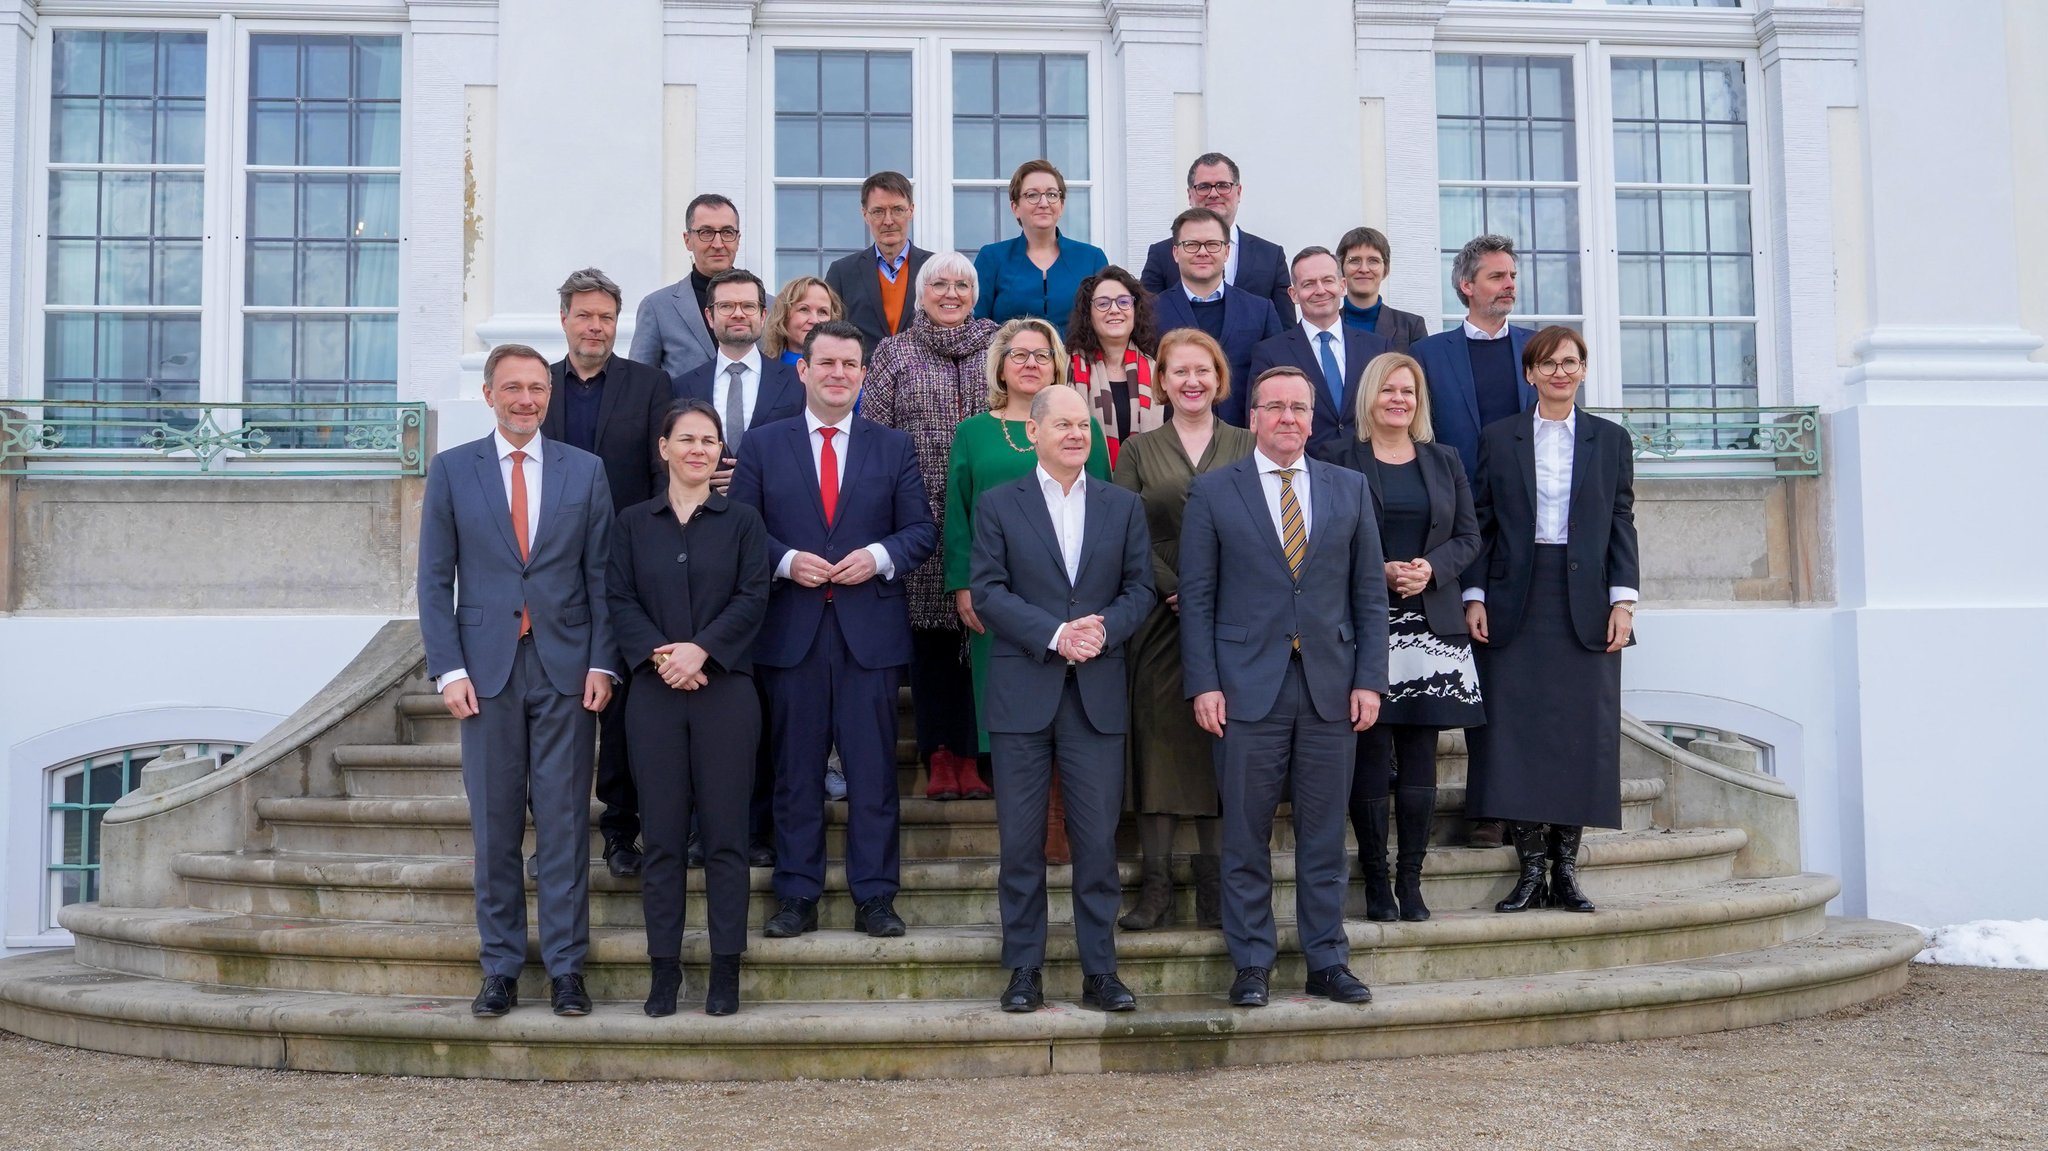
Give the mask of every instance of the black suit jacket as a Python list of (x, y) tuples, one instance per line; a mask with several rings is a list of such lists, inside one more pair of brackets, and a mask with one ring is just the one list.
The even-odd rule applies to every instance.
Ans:
[(1431, 334), (1422, 315), (1397, 309), (1385, 303), (1383, 297), (1377, 326), (1372, 333), (1388, 340), (1393, 346), (1393, 350), (1406, 353), (1414, 343)]
[(909, 246), (906, 260), (898, 275), (900, 281), (907, 276), (904, 305), (898, 329), (888, 328), (878, 280), (876, 248), (873, 244), (831, 263), (825, 274), (825, 282), (840, 298), (845, 310), (845, 317), (862, 331), (867, 355), (871, 357), (877, 342), (909, 328), (918, 306), (915, 287), (918, 272), (932, 253), (913, 244)]
[(1332, 398), (1314, 342), (1301, 324), (1292, 324), (1281, 333), (1254, 346), (1243, 387), (1248, 391), (1250, 382), (1271, 367), (1286, 365), (1302, 369), (1314, 386), (1315, 408), (1308, 451), (1319, 456), (1354, 434), (1357, 393), (1364, 370), (1372, 359), (1385, 352), (1394, 350), (1388, 340), (1375, 334), (1339, 325), (1344, 345), (1342, 399)]
[[(1266, 298), (1234, 287), (1226, 287), (1223, 298), (1224, 316), (1223, 335), (1220, 341), (1230, 365), (1231, 395), (1216, 405), (1216, 413), (1226, 421), (1241, 427), (1247, 425), (1250, 362), (1253, 348), (1264, 340), (1280, 334), (1282, 323)], [(1156, 330), (1160, 336), (1179, 328), (1199, 328), (1193, 308), (1178, 278), (1153, 299)]]
[[(1289, 290), (1291, 279), (1286, 254), (1282, 246), (1247, 232), (1240, 232), (1237, 274), (1231, 287), (1268, 299), (1284, 326), (1297, 323), (1297, 314)], [(1179, 284), (1181, 275), (1172, 253), (1172, 240), (1170, 236), (1150, 246), (1141, 276), (1141, 285), (1156, 296)]]
[[(1576, 415), (1567, 543), (1569, 612), (1577, 639), (1590, 651), (1605, 651), (1610, 586), (1640, 587), (1637, 532), (1633, 520), (1633, 456), (1631, 438), (1619, 425), (1578, 409)], [(1462, 582), (1485, 590), (1490, 646), (1503, 648), (1516, 637), (1527, 603), (1533, 567), (1537, 494), (1534, 455), (1534, 408), (1488, 425), (1479, 435), (1479, 477), (1473, 502), (1483, 548)]]
[[(801, 414), (805, 403), (805, 393), (795, 367), (762, 353), (761, 378), (754, 409), (748, 420), (747, 431)], [(723, 357), (715, 357), (711, 362), (696, 367), (674, 382), (673, 400), (699, 399), (716, 404), (716, 375), (724, 370)]]
[(629, 672), (650, 665), (653, 649), (670, 643), (693, 642), (707, 651), (710, 670), (751, 675), (753, 646), (766, 613), (773, 570), (767, 553), (766, 530), (756, 510), (713, 492), (686, 524), (678, 524), (666, 492), (620, 512), (612, 536), (606, 592), (612, 611), (614, 636)]
[[(1481, 541), (1471, 491), (1456, 451), (1437, 443), (1419, 443), (1415, 445), (1429, 504), (1429, 524), (1421, 557), (1387, 554), (1389, 562), (1426, 558), (1432, 569), (1432, 580), (1421, 595), (1430, 630), (1442, 636), (1467, 634), (1461, 598), (1461, 578), (1481, 551)], [(1366, 475), (1382, 540), (1386, 547), (1385, 520), (1379, 464), (1370, 443), (1358, 440), (1355, 434), (1337, 443), (1322, 458)]]
[[(661, 369), (613, 354), (606, 362), (604, 389), (600, 404), (595, 454), (602, 460), (614, 508), (626, 508), (666, 490), (666, 469), (657, 449), (662, 419), (670, 405), (669, 378)], [(553, 395), (540, 429), (543, 436), (566, 444), (566, 390), (569, 386), (567, 358), (550, 366)]]

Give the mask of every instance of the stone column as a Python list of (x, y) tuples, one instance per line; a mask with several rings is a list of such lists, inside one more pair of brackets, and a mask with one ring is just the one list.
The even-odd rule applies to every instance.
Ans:
[(470, 333), (464, 331), (465, 276), (475, 251), (469, 235), (474, 170), (465, 93), (493, 84), (493, 43), (497, 29), (495, 8), (446, 0), (418, 0), (409, 5), (409, 86), (405, 108), (403, 178), (406, 201), (401, 299), (405, 305), (398, 365), (401, 397), (442, 403), (474, 398), (478, 377), (465, 378), (462, 359)]
[[(665, 0), (661, 80), (666, 86), (666, 107), (683, 112), (682, 121), (666, 124), (665, 145), (681, 152), (666, 169), (667, 196), (658, 251), (664, 259), (658, 284), (672, 283), (688, 274), (691, 262), (682, 244), (684, 206), (699, 192), (718, 192), (740, 205), (742, 239), (735, 266), (764, 271), (772, 264), (773, 238), (762, 225), (762, 197), (772, 192), (751, 187), (751, 158), (758, 148), (772, 148), (772, 125), (758, 122), (751, 94), (751, 41), (757, 0)], [(772, 85), (772, 76), (764, 71), (764, 82)]]
[(1120, 250), (1103, 245), (1114, 261), (1134, 272), (1141, 271), (1148, 245), (1165, 236), (1172, 218), (1187, 206), (1184, 177), (1188, 165), (1202, 150), (1204, 5), (1201, 0), (1106, 0), (1115, 59), (1104, 81), (1106, 118), (1122, 125), (1123, 152), (1106, 157), (1108, 169), (1097, 188), (1112, 193), (1106, 212), (1107, 231), (1124, 239)]
[(0, 334), (0, 397), (22, 396), (29, 366), (23, 363), (24, 299), (19, 287), (26, 275), (30, 174), (36, 167), (36, 159), (25, 155), (33, 110), (29, 102), (36, 14), (33, 0), (0, 0), (0, 175), (0, 250)]
[(1435, 85), (1435, 32), (1448, 0), (1355, 0), (1356, 100), (1377, 102), (1377, 115), (1368, 119), (1380, 144), (1380, 152), (1361, 155), (1364, 200), (1385, 206), (1378, 219), (1365, 215), (1353, 222), (1384, 230), (1394, 251), (1383, 294), (1398, 307), (1421, 314), (1434, 332), (1441, 305)]

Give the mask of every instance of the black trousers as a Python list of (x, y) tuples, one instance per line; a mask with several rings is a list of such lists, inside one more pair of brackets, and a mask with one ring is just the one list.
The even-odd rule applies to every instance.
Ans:
[(715, 955), (736, 955), (745, 951), (749, 894), (746, 818), (761, 727), (759, 698), (751, 676), (714, 673), (704, 687), (688, 692), (669, 688), (652, 669), (639, 670), (625, 721), (643, 823), (642, 900), (650, 958), (677, 958), (684, 928), (686, 889), (684, 855), (692, 817), (697, 815), (706, 854), (705, 885), (710, 946)]
[(1357, 762), (1351, 794), (1352, 803), (1389, 798), (1391, 786), (1435, 788), (1436, 784), (1436, 751), (1439, 729), (1426, 726), (1398, 724), (1377, 724), (1358, 736)]
[(974, 757), (980, 740), (975, 726), (972, 671), (965, 654), (963, 632), (957, 628), (913, 628), (913, 658), (909, 670), (919, 755), (926, 758), (942, 747), (957, 755)]
[(634, 676), (618, 682), (606, 707), (598, 716), (599, 741), (596, 768), (595, 795), (605, 806), (599, 820), (599, 829), (607, 839), (618, 837), (630, 842), (640, 835), (641, 822), (637, 792), (629, 761), (631, 740), (626, 725), (627, 698)]

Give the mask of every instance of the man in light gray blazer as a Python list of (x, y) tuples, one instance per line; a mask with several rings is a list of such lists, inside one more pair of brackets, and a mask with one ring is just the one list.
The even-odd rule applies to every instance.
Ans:
[(1237, 973), (1229, 994), (1234, 1006), (1264, 1006), (1277, 950), (1269, 843), (1278, 802), (1291, 795), (1295, 851), (1297, 924), (1308, 971), (1307, 994), (1355, 1004), (1370, 1001), (1370, 990), (1350, 971), (1343, 915), (1349, 868), (1343, 839), (1358, 733), (1374, 724), (1387, 683), (1388, 604), (1382, 548), (1364, 476), (1305, 456), (1314, 412), (1313, 386), (1298, 367), (1271, 367), (1253, 383), (1249, 413), (1257, 447), (1247, 459), (1197, 478), (1185, 512), (1180, 557), (1183, 684), (1200, 726), (1222, 740), (1218, 777), (1222, 811), (1224, 932)]
[(1132, 1011), (1136, 998), (1117, 977), (1113, 928), (1122, 895), (1114, 840), (1122, 802), (1128, 698), (1124, 646), (1154, 604), (1148, 531), (1141, 501), (1133, 493), (1085, 475), (1093, 426), (1085, 399), (1073, 387), (1049, 386), (1034, 396), (1027, 427), (1039, 460), (1031, 475), (985, 492), (977, 506), (970, 579), (974, 610), (994, 636), (985, 695), (990, 744), (997, 779), (1003, 962), (1013, 976), (999, 1003), (1005, 1012), (1033, 1012), (1043, 1005), (1042, 969), (1047, 935), (1045, 840), (1049, 790), (1055, 770), (1064, 794), (1072, 856), (1072, 896), (1083, 977), (1082, 1002), (1109, 1011)]
[(535, 825), (540, 942), (556, 1015), (586, 1015), (591, 1009), (581, 972), (588, 946), (589, 833), (596, 717), (611, 696), (617, 661), (604, 591), (613, 505), (600, 458), (539, 434), (552, 391), (548, 362), (530, 346), (501, 344), (486, 358), (484, 393), (498, 423), (491, 435), (440, 453), (431, 463), (422, 511), (417, 591), (428, 672), (460, 726), (462, 768), (475, 845), (475, 894), (484, 984), (471, 1009), (479, 1017), (500, 1017), (517, 1003), (517, 979), (526, 959), (526, 916), (521, 846), (529, 808)]
[(737, 208), (729, 198), (712, 192), (696, 196), (686, 208), (685, 246), (692, 256), (692, 271), (685, 278), (645, 296), (638, 306), (628, 359), (659, 367), (670, 375), (672, 386), (697, 367), (713, 362), (718, 348), (704, 313), (711, 307), (710, 284), (713, 277), (734, 267), (741, 236)]

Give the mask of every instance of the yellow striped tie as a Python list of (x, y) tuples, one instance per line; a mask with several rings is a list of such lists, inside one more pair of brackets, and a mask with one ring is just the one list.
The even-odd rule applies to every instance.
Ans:
[(1305, 553), (1305, 535), (1302, 513), (1291, 481), (1295, 469), (1279, 469), (1278, 473), (1282, 486), (1280, 495), (1281, 523), (1283, 550), (1293, 578), (1299, 580)]

